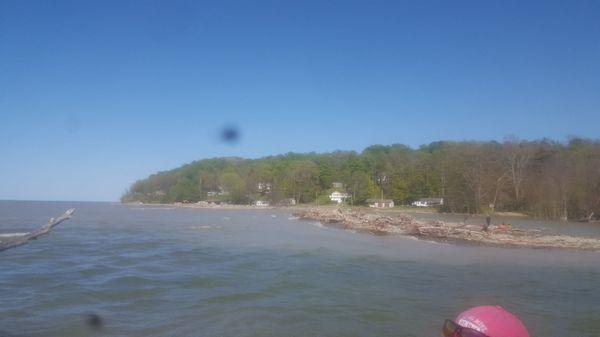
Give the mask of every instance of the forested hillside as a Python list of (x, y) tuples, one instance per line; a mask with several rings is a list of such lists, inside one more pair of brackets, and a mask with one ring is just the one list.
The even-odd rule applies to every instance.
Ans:
[(255, 200), (267, 200), (273, 204), (293, 197), (301, 203), (325, 202), (334, 182), (343, 183), (343, 189), (350, 194), (352, 203), (359, 204), (372, 197), (392, 198), (399, 206), (423, 197), (444, 197), (444, 211), (479, 213), (489, 211), (491, 207), (496, 211), (521, 211), (538, 217), (575, 219), (594, 218), (600, 213), (600, 141), (574, 138), (565, 143), (550, 140), (528, 141), (509, 140), (504, 142), (437, 142), (415, 149), (396, 144), (388, 146), (378, 145), (370, 146), (360, 153), (349, 151), (338, 151), (330, 153), (287, 154), (256, 159), (220, 158), (199, 160), (172, 170), (158, 173), (134, 183), (122, 198), (123, 202), (167, 203), (186, 200), (192, 202), (216, 198), (234, 203), (246, 203)]

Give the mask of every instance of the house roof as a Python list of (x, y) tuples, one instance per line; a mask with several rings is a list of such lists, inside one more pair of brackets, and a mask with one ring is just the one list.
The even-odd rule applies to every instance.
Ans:
[(383, 202), (390, 203), (388, 202), (393, 202), (393, 200), (391, 199), (366, 199), (367, 203), (372, 203)]
[(443, 198), (422, 198), (417, 201), (424, 202), (442, 202), (443, 200)]

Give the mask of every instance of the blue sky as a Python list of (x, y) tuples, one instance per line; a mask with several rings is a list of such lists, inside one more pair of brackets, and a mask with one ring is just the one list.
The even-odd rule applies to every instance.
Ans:
[[(294, 151), (360, 150), (371, 144), (403, 143), (414, 147), (437, 140), (500, 140), (511, 134), (527, 140), (546, 137), (562, 140), (571, 135), (598, 138), (600, 121), (600, 1), (268, 1), (0, 1), (0, 199), (71, 200), (116, 200), (134, 180), (201, 158), (236, 155), (251, 158)], [(240, 129), (241, 139), (236, 145), (219, 143), (219, 130), (231, 124)]]

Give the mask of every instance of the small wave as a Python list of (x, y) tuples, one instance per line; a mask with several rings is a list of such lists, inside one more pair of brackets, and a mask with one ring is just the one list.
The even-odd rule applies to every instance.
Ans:
[(135, 207), (131, 208), (128, 209), (132, 210), (171, 210), (176, 209), (173, 207)]
[(291, 216), (293, 217), (289, 217), (288, 220), (297, 220), (301, 218), (297, 217)]
[(432, 240), (424, 239), (413, 236), (401, 236), (404, 238), (415, 241), (424, 242), (429, 244), (438, 245), (449, 246), (453, 246), (449, 243)]
[(0, 234), (0, 237), (8, 237), (21, 236), (29, 234), (29, 232), (18, 232), (14, 233), (4, 233)]
[(274, 214), (271, 215), (272, 218), (276, 218), (278, 216)]
[(221, 226), (217, 225), (199, 225), (197, 226), (189, 226), (190, 229), (197, 230), (218, 229), (222, 228)]

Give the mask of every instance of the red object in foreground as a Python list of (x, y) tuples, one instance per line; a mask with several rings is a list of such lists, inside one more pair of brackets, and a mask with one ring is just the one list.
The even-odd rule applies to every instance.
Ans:
[(473, 329), (482, 333), (489, 337), (531, 337), (523, 323), (513, 314), (498, 306), (478, 306), (470, 309), (458, 315), (455, 322), (462, 327)]
[(444, 337), (490, 337), (483, 333), (473, 329), (465, 327), (459, 325), (453, 321), (446, 319), (442, 330)]

